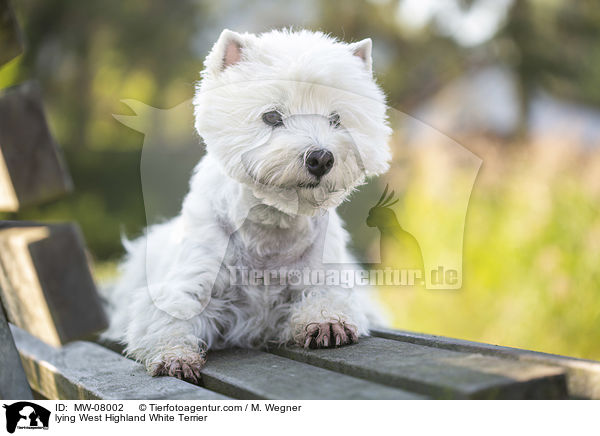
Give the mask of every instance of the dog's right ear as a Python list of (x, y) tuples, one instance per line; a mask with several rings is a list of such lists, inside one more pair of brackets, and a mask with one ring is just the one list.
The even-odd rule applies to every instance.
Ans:
[(240, 34), (230, 30), (224, 29), (206, 59), (205, 65), (208, 71), (214, 74), (217, 74), (238, 63), (242, 60), (243, 51), (247, 46), (250, 34)]

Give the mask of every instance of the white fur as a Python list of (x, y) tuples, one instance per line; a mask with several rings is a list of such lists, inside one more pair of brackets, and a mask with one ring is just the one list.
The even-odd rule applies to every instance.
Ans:
[[(263, 270), (321, 268), (324, 262), (352, 263), (346, 248), (348, 235), (334, 209), (367, 177), (387, 171), (390, 154), (387, 144), (390, 131), (386, 121), (385, 98), (371, 74), (371, 40), (346, 45), (322, 33), (275, 31), (260, 35), (240, 34), (225, 30), (208, 56), (194, 100), (197, 130), (207, 145), (207, 154), (196, 168), (180, 215), (165, 223), (147, 228), (146, 235), (128, 244), (120, 282), (110, 294), (111, 326), (104, 336), (125, 343), (128, 354), (143, 362), (152, 373), (166, 360), (204, 353), (206, 349), (232, 346), (253, 347), (287, 343), (302, 336), (309, 324), (340, 321), (355, 326), (361, 336), (367, 334), (374, 317), (367, 292), (332, 286), (231, 286), (223, 265)], [(315, 180), (303, 166), (307, 153), (316, 148), (326, 148), (336, 157), (334, 166), (315, 188), (301, 187)], [(275, 108), (284, 115), (285, 126), (274, 128), (263, 123), (262, 114)], [(334, 111), (340, 115), (341, 127), (330, 126), (328, 116)]]

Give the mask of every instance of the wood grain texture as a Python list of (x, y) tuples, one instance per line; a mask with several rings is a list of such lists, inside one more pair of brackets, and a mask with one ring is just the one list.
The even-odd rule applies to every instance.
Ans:
[(64, 163), (62, 155), (48, 128), (43, 108), (40, 90), (36, 83), (29, 82), (0, 92), (0, 211), (16, 211), (25, 206), (37, 204), (54, 199), (72, 190), (72, 181)]
[(151, 377), (140, 364), (111, 351), (97, 344), (89, 342), (74, 342), (59, 348), (52, 347), (15, 326), (11, 326), (16, 345), (22, 358), (29, 382), (34, 390), (49, 399), (196, 399), (209, 400), (228, 399), (225, 396), (171, 377)]
[(206, 366), (202, 371), (203, 384), (208, 388), (238, 398), (249, 399), (424, 399), (425, 396), (400, 389), (371, 382), (270, 354), (263, 351), (240, 349), (209, 352)]
[(33, 223), (6, 223), (0, 223), (0, 296), (9, 321), (52, 345), (59, 345), (71, 341), (90, 337), (107, 326), (107, 321), (88, 266), (82, 237), (77, 226), (73, 224), (60, 224), (44, 225)]
[(2, 308), (0, 306), (0, 399), (17, 400), (22, 400), (33, 399), (33, 395), (28, 383), (21, 361), (13, 340), (11, 332), (5, 318)]
[(371, 337), (362, 339), (358, 344), (336, 349), (307, 350), (294, 347), (272, 350), (275, 354), (330, 370), (438, 398), (507, 399), (567, 398), (565, 374), (561, 368), (497, 358), (473, 353), (464, 353), (380, 338)]
[(570, 398), (593, 399), (600, 399), (600, 362), (546, 353), (476, 342), (434, 335), (430, 335), (406, 331), (387, 329), (377, 329), (371, 332), (373, 336), (391, 339), (414, 344), (468, 353), (475, 353), (507, 359), (549, 365), (562, 368), (566, 372), (568, 393)]

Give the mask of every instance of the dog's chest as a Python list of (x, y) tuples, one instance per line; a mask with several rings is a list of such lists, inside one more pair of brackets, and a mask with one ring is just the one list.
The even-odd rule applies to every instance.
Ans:
[(266, 226), (249, 221), (245, 222), (243, 226), (231, 235), (226, 257), (226, 263), (230, 266), (252, 269), (267, 270), (300, 268), (312, 266), (322, 259), (322, 242), (324, 238), (324, 228), (318, 218), (306, 218), (287, 228), (283, 228), (271, 226)]

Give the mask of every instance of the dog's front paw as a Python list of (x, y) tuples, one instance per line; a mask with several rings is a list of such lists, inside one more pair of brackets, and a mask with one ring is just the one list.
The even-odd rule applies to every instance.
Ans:
[(157, 360), (147, 365), (148, 370), (152, 376), (160, 376), (164, 375), (174, 377), (196, 384), (200, 382), (201, 376), (200, 372), (206, 361), (204, 354), (191, 352), (181, 356), (173, 354), (164, 354)]
[(306, 348), (331, 348), (358, 342), (358, 335), (357, 328), (353, 325), (340, 321), (333, 322), (309, 323), (304, 329), (304, 333), (301, 338), (300, 345)]

